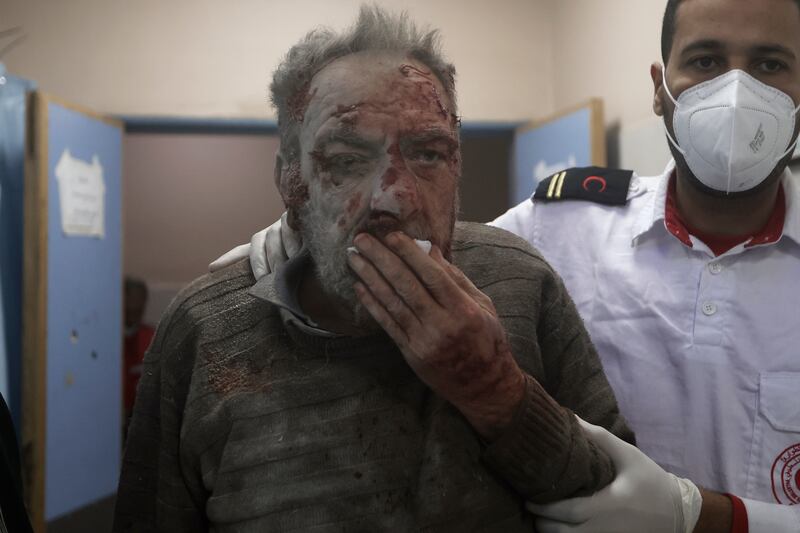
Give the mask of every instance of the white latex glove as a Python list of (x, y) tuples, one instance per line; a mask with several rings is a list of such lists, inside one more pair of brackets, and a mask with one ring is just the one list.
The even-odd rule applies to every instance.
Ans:
[(273, 271), (279, 266), (295, 255), (303, 245), (300, 235), (292, 229), (286, 221), (287, 214), (284, 212), (280, 219), (267, 228), (256, 233), (252, 237), (250, 243), (240, 245), (227, 252), (212, 262), (208, 267), (211, 272), (217, 271), (241, 260), (249, 256), (254, 276), (257, 280)]
[(537, 515), (536, 522), (537, 532), (546, 533), (691, 533), (699, 517), (702, 501), (698, 488), (689, 480), (679, 478), (665, 471), (638, 449), (623, 441), (601, 427), (590, 424), (578, 418), (587, 437), (611, 458), (617, 471), (616, 476), (612, 483), (592, 496), (569, 499), (545, 505), (527, 504), (528, 510)]

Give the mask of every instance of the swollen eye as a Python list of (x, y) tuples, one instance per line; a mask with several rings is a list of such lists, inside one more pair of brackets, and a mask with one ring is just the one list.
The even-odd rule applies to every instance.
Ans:
[(439, 152), (431, 150), (425, 150), (416, 153), (415, 159), (428, 163), (437, 162), (442, 159), (441, 155)]
[(338, 166), (345, 168), (350, 167), (358, 163), (358, 159), (352, 156), (339, 156), (334, 159), (334, 163)]

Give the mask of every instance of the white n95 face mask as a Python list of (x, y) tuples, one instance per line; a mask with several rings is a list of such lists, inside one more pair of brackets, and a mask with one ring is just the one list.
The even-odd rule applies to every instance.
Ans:
[(665, 72), (662, 65), (665, 92), (675, 104), (673, 124), (676, 140), (667, 132), (668, 139), (683, 156), (690, 170), (702, 184), (713, 190), (728, 193), (748, 191), (762, 183), (771, 173), (781, 159), (793, 150), (797, 141), (792, 142), (796, 115), (800, 106), (796, 107), (791, 97), (775, 88), (763, 83), (741, 70), (736, 69), (685, 90), (676, 101), (668, 89)]

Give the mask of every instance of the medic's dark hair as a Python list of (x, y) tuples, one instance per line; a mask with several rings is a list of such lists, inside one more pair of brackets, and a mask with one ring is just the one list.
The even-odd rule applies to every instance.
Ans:
[[(665, 66), (671, 52), (675, 33), (676, 15), (677, 10), (682, 0), (668, 0), (666, 6), (662, 23), (661, 42), (661, 47), (662, 60)], [(800, 0), (794, 0), (798, 7), (800, 10)]]

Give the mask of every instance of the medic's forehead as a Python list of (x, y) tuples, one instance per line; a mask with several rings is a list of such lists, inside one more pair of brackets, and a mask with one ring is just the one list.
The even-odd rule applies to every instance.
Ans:
[(754, 51), (788, 49), (800, 56), (800, 11), (796, 2), (792, 0), (763, 0), (756, 2), (749, 0), (684, 0), (679, 6), (676, 12), (675, 31), (673, 49), (675, 53), (690, 53), (693, 48), (715, 48), (723, 52), (744, 53)]

